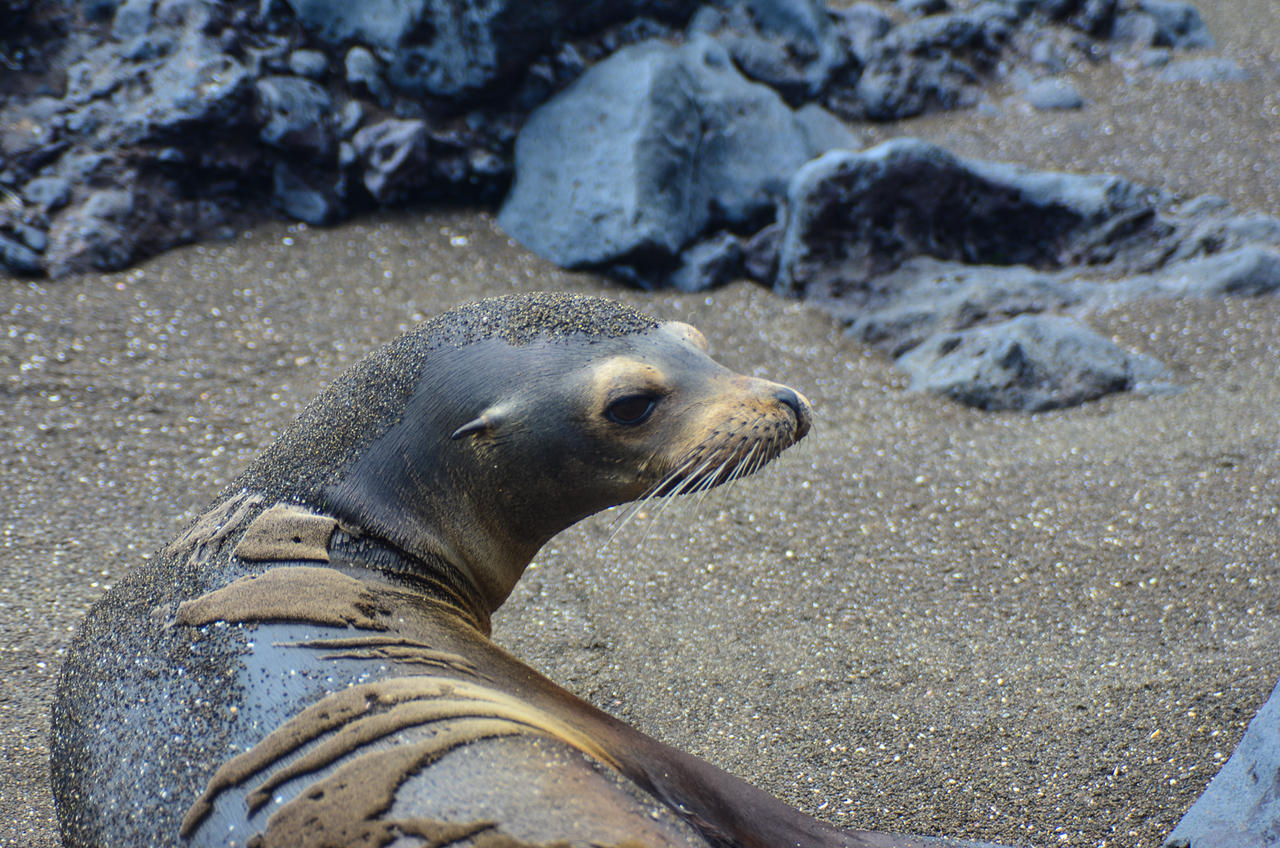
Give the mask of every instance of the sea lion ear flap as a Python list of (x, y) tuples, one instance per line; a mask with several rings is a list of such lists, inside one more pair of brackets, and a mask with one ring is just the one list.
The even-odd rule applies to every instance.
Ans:
[(451, 440), (456, 440), (470, 434), (478, 434), (487, 431), (490, 425), (482, 416), (471, 421), (456, 429), (451, 435)]
[(499, 404), (486, 409), (480, 416), (464, 424), (453, 432), (450, 436), (451, 440), (457, 440), (469, 435), (479, 435), (490, 434), (501, 426), (507, 416), (507, 410), (503, 405)]
[(696, 328), (689, 324), (678, 321), (664, 322), (663, 327), (682, 340), (690, 342), (696, 347), (705, 352), (709, 352), (709, 345), (705, 336)]

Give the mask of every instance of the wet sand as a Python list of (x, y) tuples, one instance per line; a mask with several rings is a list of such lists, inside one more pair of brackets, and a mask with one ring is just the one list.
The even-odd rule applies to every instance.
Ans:
[[(1223, 763), (1280, 672), (1280, 301), (1165, 302), (1125, 308), (1093, 319), (1106, 334), (1169, 363), (1188, 390), (1163, 398), (1114, 397), (1076, 409), (1033, 416), (985, 414), (910, 393), (889, 363), (849, 340), (823, 314), (745, 283), (706, 296), (640, 296), (588, 275), (559, 272), (511, 244), (485, 214), (435, 212), (393, 215), (328, 230), (269, 224), (231, 242), (179, 250), (127, 272), (41, 284), (1, 279), (0, 383), (8, 438), (0, 449), (0, 633), (0, 845), (58, 845), (46, 774), (48, 711), (61, 654), (85, 609), (121, 574), (172, 536), (332, 377), (370, 348), (424, 317), (474, 297), (535, 288), (604, 292), (702, 327), (726, 365), (796, 385), (815, 403), (815, 432), (758, 478), (627, 526), (609, 543), (614, 514), (597, 516), (551, 542), (496, 619), (495, 638), (564, 684), (649, 733), (712, 761), (835, 823), (1030, 845), (1156, 846)], [(1109, 170), (1189, 194), (1214, 190), (1243, 208), (1280, 214), (1279, 24), (1268, 0), (1233, 0), (1202, 9), (1224, 50), (1256, 73), (1247, 85), (1106, 88), (1107, 68), (1081, 76), (1112, 99), (1071, 116), (1022, 115), (1009, 100), (1001, 117), (950, 116), (882, 130), (919, 132), (965, 152), (1081, 171)], [(1109, 114), (1124, 117), (1102, 141), (1087, 132)], [(1219, 107), (1192, 120), (1179, 106), (1191, 99)]]

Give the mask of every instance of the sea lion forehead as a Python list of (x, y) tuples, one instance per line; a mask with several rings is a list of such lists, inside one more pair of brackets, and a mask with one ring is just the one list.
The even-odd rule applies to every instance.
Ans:
[(469, 304), (438, 316), (421, 325), (414, 333), (427, 341), (430, 347), (459, 347), (483, 340), (497, 339), (513, 346), (523, 346), (535, 340), (574, 337), (593, 339), (612, 339), (650, 331), (660, 326), (659, 321), (629, 306), (604, 298), (565, 293), (529, 293), (486, 299)]

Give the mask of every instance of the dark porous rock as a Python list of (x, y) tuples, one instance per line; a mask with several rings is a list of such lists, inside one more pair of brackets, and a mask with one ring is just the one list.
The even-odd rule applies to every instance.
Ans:
[(153, 22), (153, 10), (154, 0), (125, 0), (115, 11), (112, 26), (112, 37), (120, 41), (128, 41), (144, 35), (151, 29)]
[(365, 109), (359, 100), (348, 100), (339, 111), (336, 131), (341, 138), (349, 138), (360, 126), (363, 122), (365, 117)]
[(721, 46), (701, 35), (679, 48), (656, 41), (627, 47), (592, 68), (573, 85), (531, 114), (515, 145), (515, 182), (500, 212), (499, 222), (507, 232), (538, 254), (566, 267), (671, 263), (696, 238), (714, 227), (749, 233), (773, 217), (791, 174), (813, 155), (804, 127), (774, 91), (742, 78)]
[(1156, 24), (1155, 45), (1179, 48), (1210, 48), (1214, 46), (1214, 40), (1196, 8), (1189, 3), (1178, 0), (1141, 0), (1139, 6), (1142, 11), (1152, 17)]
[(0, 233), (0, 266), (12, 273), (27, 275), (39, 273), (42, 269), (41, 259), (37, 252), (25, 245)]
[(1173, 61), (1163, 68), (1157, 76), (1158, 81), (1169, 83), (1192, 82), (1203, 83), (1218, 83), (1243, 81), (1249, 79), (1249, 73), (1235, 61), (1225, 57), (1202, 57), (1182, 59)]
[(320, 158), (328, 157), (334, 149), (334, 137), (328, 121), (334, 108), (329, 93), (314, 81), (294, 76), (272, 76), (257, 80), (256, 87), (259, 119), (261, 123), (260, 140), (272, 146)]
[(0, 106), (0, 155), (4, 156), (8, 164), (20, 164), (29, 169), (37, 169), (61, 152), (60, 145), (54, 140), (65, 121), (66, 103), (51, 97), (37, 97), (24, 103), (13, 102)]
[(996, 0), (1013, 8), (1020, 17), (1038, 14), (1050, 20), (1061, 20), (1079, 12), (1084, 4), (1082, 0)]
[(966, 11), (925, 17), (897, 27), (876, 42), (861, 71), (836, 80), (826, 101), (835, 112), (849, 118), (885, 121), (912, 117), (927, 111), (952, 109), (973, 104), (983, 74), (994, 70), (1002, 48), (1018, 16), (1001, 4), (989, 3)]
[(937, 334), (964, 330), (980, 325), (1002, 322), (1019, 315), (1055, 312), (1083, 303), (1090, 286), (1079, 281), (1068, 282), (1024, 267), (975, 266), (924, 258), (910, 260), (880, 281), (887, 294), (883, 306), (843, 314), (837, 309), (831, 311), (848, 325), (847, 334), (895, 358)]
[(727, 48), (738, 66), (747, 77), (769, 85), (793, 103), (811, 99), (822, 91), (833, 73), (849, 61), (846, 47), (826, 8), (815, 0), (739, 0), (713, 25), (705, 14), (695, 29), (702, 31), (717, 30), (716, 36)]
[(785, 225), (779, 221), (775, 221), (751, 236), (744, 244), (743, 271), (750, 278), (767, 285), (775, 278), (781, 244), (785, 231)]
[(211, 50), (206, 40), (192, 39), (145, 78), (139, 81), (139, 88), (130, 90), (117, 101), (124, 111), (119, 120), (125, 130), (126, 140), (143, 140), (169, 136), (198, 125), (232, 126), (243, 121), (250, 87), (250, 77), (245, 68), (233, 57)]
[(1069, 81), (1054, 77), (1050, 77), (1035, 80), (1025, 87), (1024, 97), (1033, 108), (1040, 110), (1066, 110), (1079, 109), (1084, 106), (1084, 99), (1076, 88)]
[(1231, 251), (1241, 247), (1256, 246), (1280, 250), (1280, 218), (1256, 213), (1237, 214), (1224, 199), (1211, 195), (1206, 195), (1194, 199), (1168, 212), (1168, 219), (1177, 225), (1179, 236), (1167, 261), (1176, 262)]
[(1165, 843), (1166, 848), (1270, 848), (1280, 843), (1280, 685), (1276, 686), (1270, 697), (1250, 723), (1237, 749), (1203, 794), (1183, 817)]
[(327, 224), (339, 217), (340, 210), (334, 198), (308, 184), (284, 162), (277, 162), (273, 172), (273, 201), (280, 210), (291, 218), (315, 225)]
[(99, 150), (169, 139), (198, 125), (217, 125), (222, 128), (243, 124), (251, 86), (250, 73), (236, 58), (222, 51), (218, 41), (208, 34), (217, 28), (221, 7), (206, 0), (172, 0), (154, 5), (129, 3), (119, 7), (121, 33), (139, 32), (138, 38), (149, 40), (147, 49), (140, 52), (105, 39), (84, 52), (67, 69), (65, 95), (60, 104), (66, 130), (73, 135), (93, 136), (92, 143)]
[(1140, 10), (1134, 9), (1117, 14), (1109, 39), (1116, 44), (1138, 49), (1155, 47), (1159, 34), (1159, 24), (1154, 16)]
[(126, 266), (134, 259), (135, 235), (129, 224), (135, 210), (133, 193), (122, 189), (103, 189), (90, 193), (83, 203), (63, 211), (53, 222), (50, 232), (48, 267), (50, 275), (56, 277), (92, 268), (100, 270), (117, 270)]
[(844, 40), (848, 45), (851, 56), (859, 68), (869, 63), (873, 55), (874, 45), (892, 29), (893, 23), (887, 14), (877, 6), (866, 2), (858, 2), (843, 8), (831, 10), (833, 22)]
[(461, 99), (485, 90), (523, 68), (552, 46), (558, 36), (571, 33), (578, 27), (598, 27), (631, 16), (656, 15), (685, 20), (696, 5), (690, 0), (666, 0), (618, 2), (603, 0), (581, 3), (568, 0), (493, 0), (483, 3), (459, 3), (446, 0), (366, 0), (357, 4), (344, 0), (287, 0), (300, 23), (319, 40), (332, 46), (363, 45), (387, 62), (386, 79), (399, 92), (410, 97)]
[(984, 410), (1015, 410), (1033, 412), (1077, 405), (1121, 390), (1163, 394), (1174, 390), (1168, 369), (1150, 357), (1124, 350), (1074, 319), (1047, 315), (1023, 315), (1004, 322), (963, 331), (936, 334), (897, 360), (897, 366), (911, 375), (910, 390), (936, 393)]
[(1071, 26), (1080, 31), (1097, 38), (1104, 38), (1110, 34), (1114, 26), (1118, 4), (1118, 0), (1082, 0), (1068, 16), (1067, 21)]
[(13, 233), (23, 245), (38, 253), (42, 252), (46, 249), (48, 242), (48, 235), (45, 229), (25, 223), (14, 223), (12, 227)]
[(385, 108), (391, 104), (391, 93), (382, 77), (380, 64), (375, 56), (368, 49), (356, 45), (347, 52), (344, 62), (346, 81), (354, 92), (368, 95)]
[(288, 58), (288, 64), (290, 69), (295, 75), (317, 80), (323, 79), (328, 74), (328, 60), (324, 53), (317, 50), (299, 49), (291, 52)]
[(1110, 261), (1129, 243), (1148, 243), (1155, 217), (1154, 207), (1141, 189), (1118, 177), (1036, 171), (1013, 165), (962, 159), (921, 140), (902, 137), (860, 153), (832, 151), (803, 166), (792, 179), (788, 191), (788, 215), (775, 286), (778, 292), (840, 303), (848, 310), (882, 306), (887, 295), (879, 278), (913, 255), (971, 263), (1000, 265), (1023, 264), (1041, 268)]
[(744, 251), (741, 241), (731, 233), (723, 231), (693, 245), (681, 253), (681, 265), (670, 274), (669, 282), (672, 287), (685, 292), (695, 292), (707, 290), (724, 284), (741, 275)]
[(374, 199), (384, 202), (410, 195), (428, 183), (430, 176), (430, 145), (427, 124), (420, 120), (404, 120), (388, 119), (364, 128), (355, 134), (352, 143), (359, 160), (364, 165), (363, 184)]
[(1047, 36), (1036, 39), (1030, 48), (1028, 56), (1032, 63), (1042, 70), (1051, 74), (1057, 74), (1066, 70), (1070, 63), (1070, 55), (1059, 40), (1051, 36)]
[(946, 0), (895, 0), (895, 5), (909, 15), (918, 16), (924, 16), (944, 13), (951, 10)]
[(23, 196), (26, 201), (47, 211), (55, 211), (66, 205), (70, 198), (72, 189), (72, 182), (67, 178), (60, 175), (49, 175), (37, 177), (26, 184), (23, 189)]

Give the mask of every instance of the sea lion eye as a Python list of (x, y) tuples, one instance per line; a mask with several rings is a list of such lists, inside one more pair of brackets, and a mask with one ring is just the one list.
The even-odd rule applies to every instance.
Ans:
[(604, 413), (606, 418), (615, 423), (626, 425), (637, 425), (642, 423), (650, 416), (658, 401), (656, 396), (645, 394), (623, 396), (609, 404)]

